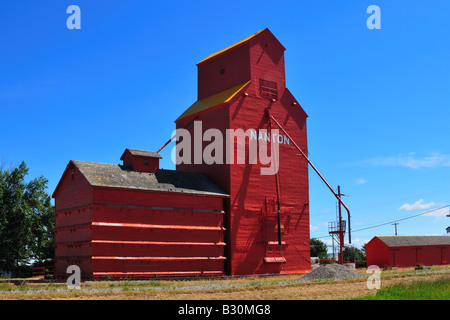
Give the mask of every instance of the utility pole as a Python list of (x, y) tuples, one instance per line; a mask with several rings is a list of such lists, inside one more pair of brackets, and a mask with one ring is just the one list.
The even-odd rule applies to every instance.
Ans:
[(397, 225), (400, 223), (393, 223), (392, 225), (396, 226), (395, 227), (395, 236), (397, 236)]
[[(339, 264), (343, 264), (343, 258), (344, 240), (346, 225), (345, 221), (342, 218), (341, 201), (338, 201), (338, 224), (337, 230), (339, 241), (339, 249), (338, 258)], [(342, 196), (347, 196), (349, 195), (342, 194), (340, 190), (340, 186), (338, 186), (338, 190), (337, 194), (339, 199), (340, 200)]]
[[(338, 200), (338, 204), (339, 223), (339, 246), (340, 244), (339, 253), (339, 263), (342, 264), (343, 264), (343, 257), (344, 239), (344, 235), (345, 229), (343, 230), (341, 210), (341, 204)], [(341, 198), (340, 186), (338, 186), (338, 197)]]

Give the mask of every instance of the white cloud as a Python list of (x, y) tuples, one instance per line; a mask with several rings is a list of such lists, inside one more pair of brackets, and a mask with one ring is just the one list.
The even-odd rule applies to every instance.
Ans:
[(408, 203), (402, 205), (399, 209), (400, 210), (406, 210), (408, 211), (421, 209), (421, 210), (430, 208), (431, 207), (435, 205), (435, 203), (436, 202), (432, 201), (428, 203), (424, 203), (424, 201), (425, 200), (421, 199), (412, 204), (408, 204)]
[(318, 224), (314, 226), (310, 224), (310, 231), (316, 231), (322, 227), (326, 227), (328, 226), (328, 222), (321, 222), (323, 223), (318, 223)]
[(397, 166), (410, 168), (414, 169), (427, 168), (446, 167), (450, 167), (450, 154), (443, 154), (435, 152), (427, 156), (418, 157), (415, 152), (411, 152), (407, 154), (400, 154), (396, 156), (384, 157), (377, 157), (364, 160), (361, 164), (365, 164), (373, 166)]
[(450, 214), (449, 208), (447, 207), (443, 208), (442, 208), (434, 210), (430, 212), (427, 212), (424, 216), (443, 217), (444, 217), (448, 214)]
[(366, 184), (367, 182), (367, 180), (363, 178), (357, 178), (355, 181), (356, 184), (359, 185)]

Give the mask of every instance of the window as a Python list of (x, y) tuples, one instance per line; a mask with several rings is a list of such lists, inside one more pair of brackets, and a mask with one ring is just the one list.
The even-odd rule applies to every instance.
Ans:
[(148, 165), (148, 158), (144, 158), (144, 165)]
[(225, 68), (221, 68), (220, 71), (220, 75), (226, 74), (225, 73)]
[(277, 89), (277, 83), (275, 82), (261, 79), (259, 80), (260, 90), (260, 96), (266, 98), (277, 100), (278, 100)]

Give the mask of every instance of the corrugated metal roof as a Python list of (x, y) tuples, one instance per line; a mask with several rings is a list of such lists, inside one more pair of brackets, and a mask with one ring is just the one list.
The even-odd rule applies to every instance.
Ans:
[(210, 96), (201, 100), (197, 101), (186, 110), (183, 114), (179, 116), (176, 120), (177, 121), (200, 112), (204, 111), (208, 109), (232, 101), (230, 100), (234, 97), (244, 88), (252, 81), (249, 81), (238, 85)]
[(160, 170), (155, 173), (151, 173), (131, 171), (129, 168), (123, 166), (110, 164), (76, 161), (70, 161), (76, 166), (85, 177), (91, 185), (96, 186), (159, 191), (177, 192), (188, 193), (226, 196), (228, 195), (204, 175), (199, 173), (184, 172), (172, 170)]
[(386, 244), (387, 246), (391, 247), (412, 246), (435, 245), (450, 245), (450, 237), (445, 235), (441, 236), (442, 235), (427, 235), (423, 236), (375, 236)]

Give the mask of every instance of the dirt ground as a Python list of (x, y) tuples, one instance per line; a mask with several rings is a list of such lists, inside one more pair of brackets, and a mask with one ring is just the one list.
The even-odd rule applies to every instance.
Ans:
[[(20, 300), (24, 299), (41, 300), (61, 299), (96, 300), (249, 300), (338, 300), (355, 298), (376, 293), (376, 290), (367, 289), (367, 278), (302, 282), (297, 281), (302, 275), (285, 276), (255, 277), (231, 279), (202, 279), (186, 281), (182, 280), (160, 280), (143, 282), (135, 281), (89, 281), (81, 283), (81, 290), (68, 290), (65, 283), (52, 283), (19, 281), (0, 284), (0, 300)], [(450, 270), (448, 267), (422, 272), (416, 272), (412, 269), (408, 269), (382, 272), (381, 287), (388, 286), (398, 283), (405, 283), (428, 279), (437, 279), (450, 276)], [(359, 272), (365, 274), (364, 270)]]

